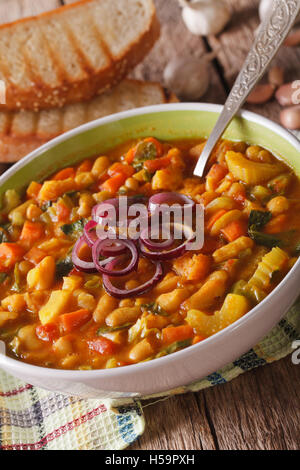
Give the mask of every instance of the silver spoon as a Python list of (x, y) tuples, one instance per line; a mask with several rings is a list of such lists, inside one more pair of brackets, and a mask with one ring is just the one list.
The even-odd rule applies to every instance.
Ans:
[(206, 165), (215, 146), (234, 117), (240, 109), (255, 86), (259, 82), (266, 71), (270, 63), (290, 31), (300, 10), (300, 0), (273, 0), (273, 4), (270, 13), (267, 17), (261, 24), (259, 28), (252, 48), (249, 53), (232, 89), (226, 101), (222, 112), (201, 154), (194, 171), (194, 175), (199, 176), (203, 176)]

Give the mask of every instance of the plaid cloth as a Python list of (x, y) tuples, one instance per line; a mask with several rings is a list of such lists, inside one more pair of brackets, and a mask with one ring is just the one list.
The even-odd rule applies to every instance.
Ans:
[[(0, 450), (98, 450), (103, 449), (117, 450), (124, 449), (133, 442), (143, 433), (145, 425), (141, 402), (136, 400), (124, 401), (83, 400), (69, 397), (45, 391), (19, 381), (0, 371)], [(294, 341), (300, 338), (300, 301), (289, 311), (287, 315), (257, 346), (241, 357), (221, 370), (195, 383), (172, 390), (167, 393), (150, 396), (146, 399), (189, 392), (195, 392), (208, 387), (226, 383), (241, 374), (252, 369), (280, 359), (292, 352), (292, 345)]]

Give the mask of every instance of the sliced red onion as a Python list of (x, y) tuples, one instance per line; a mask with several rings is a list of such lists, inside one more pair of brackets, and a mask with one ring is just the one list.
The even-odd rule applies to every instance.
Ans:
[(155, 212), (158, 206), (165, 205), (169, 205), (178, 204), (182, 206), (194, 208), (196, 203), (189, 197), (183, 194), (175, 192), (165, 192), (163, 193), (159, 193), (153, 196), (149, 200), (149, 210), (152, 215)]
[(114, 240), (107, 238), (106, 241), (107, 242), (103, 248), (101, 249), (100, 256), (108, 257), (113, 256), (117, 256), (126, 253), (127, 249), (127, 247), (122, 244), (119, 243), (115, 240)]
[(97, 272), (96, 266), (95, 266), (94, 262), (88, 262), (81, 259), (80, 259), (78, 254), (80, 250), (83, 245), (87, 245), (87, 243), (83, 235), (75, 244), (72, 253), (72, 261), (76, 269), (88, 273), (93, 273)]
[[(142, 231), (140, 235), (140, 242), (150, 250), (158, 250), (165, 249), (171, 247), (174, 242), (174, 239), (171, 235), (169, 239), (162, 242), (156, 242), (152, 240), (151, 239), (148, 234), (148, 228), (147, 228)], [(151, 234), (151, 235), (155, 235), (154, 234), (152, 229)], [(156, 233), (158, 233), (159, 228), (158, 230), (154, 231)]]
[[(185, 230), (189, 230), (189, 234), (182, 244), (168, 251), (155, 251), (147, 249), (140, 238), (139, 246), (141, 253), (146, 257), (152, 260), (169, 260), (183, 255), (187, 249), (188, 245), (195, 237), (194, 232), (192, 228), (188, 226), (184, 226)], [(183, 226), (181, 226), (181, 234), (183, 231)], [(173, 224), (175, 229), (178, 224)]]
[(96, 232), (94, 229), (97, 227), (97, 222), (93, 220), (91, 220), (85, 225), (84, 230), (84, 237), (87, 243), (91, 248), (98, 239)]
[[(143, 284), (133, 289), (128, 290), (124, 289), (120, 289), (114, 286), (111, 281), (109, 275), (103, 275), (103, 285), (106, 290), (108, 294), (118, 299), (123, 299), (133, 297), (144, 294), (153, 288), (163, 277), (163, 270), (162, 263), (158, 261), (152, 261), (156, 267), (156, 271), (152, 278)], [(115, 258), (112, 262), (107, 265), (107, 269), (113, 269), (119, 261)]]
[(126, 248), (130, 250), (132, 257), (131, 261), (127, 267), (121, 270), (117, 271), (112, 271), (108, 264), (104, 268), (103, 262), (99, 261), (99, 258), (104, 248), (107, 248), (107, 244), (112, 241), (108, 239), (101, 240), (100, 238), (94, 245), (92, 249), (93, 260), (96, 268), (100, 273), (110, 275), (108, 276), (117, 277), (122, 276), (128, 274), (134, 270), (137, 266), (139, 258), (139, 254), (137, 249), (134, 243), (130, 240), (118, 239), (118, 244), (122, 245)]

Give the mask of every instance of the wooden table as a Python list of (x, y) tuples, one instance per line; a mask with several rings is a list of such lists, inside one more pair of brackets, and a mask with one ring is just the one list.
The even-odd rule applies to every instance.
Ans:
[[(280, 361), (244, 374), (230, 383), (212, 388), (196, 393), (173, 397), (150, 406), (146, 406), (144, 411), (147, 424), (145, 433), (130, 449), (165, 449), (169, 450), (190, 449), (299, 449), (300, 436), (299, 421), (299, 410), (300, 366), (293, 365), (290, 356)], [(144, 62), (137, 67), (132, 75), (138, 78), (161, 81), (164, 67), (170, 58), (179, 55), (199, 57), (207, 51), (216, 51), (216, 58), (211, 66), (212, 79), (210, 89), (201, 101), (223, 103), (229, 90), (252, 43), (254, 31), (258, 25), (257, 6), (259, 0), (225, 0), (232, 9), (232, 20), (224, 32), (217, 37), (201, 38), (191, 35), (182, 23), (177, 0), (155, 0), (162, 25), (161, 38)], [(0, 0), (0, 21), (5, 22), (51, 9), (65, 3), (72, 3), (73, 0)], [(300, 48), (295, 49), (281, 49), (274, 63), (281, 65), (285, 68), (288, 79), (300, 79)], [(247, 108), (278, 121), (279, 105), (273, 101), (263, 106), (252, 106)]]

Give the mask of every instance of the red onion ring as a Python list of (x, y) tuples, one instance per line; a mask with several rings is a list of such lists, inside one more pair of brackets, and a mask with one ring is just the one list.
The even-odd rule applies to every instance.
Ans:
[(104, 267), (102, 262), (99, 261), (99, 258), (108, 241), (112, 241), (108, 239), (99, 239), (94, 245), (92, 249), (93, 260), (96, 268), (101, 274), (106, 274), (113, 277), (117, 277), (126, 275), (133, 271), (137, 266), (139, 258), (139, 254), (137, 248), (133, 242), (129, 240), (118, 239), (118, 243), (126, 248), (130, 250), (132, 257), (131, 261), (127, 267), (121, 270), (117, 271), (112, 271), (108, 264)]
[(192, 241), (195, 236), (194, 232), (190, 226), (186, 226), (190, 232), (188, 238), (180, 245), (168, 251), (158, 252), (147, 249), (143, 242), (141, 238), (139, 241), (139, 247), (142, 254), (146, 257), (152, 260), (169, 260), (183, 255), (187, 249), (188, 243)]
[[(108, 294), (118, 299), (123, 299), (133, 297), (138, 295), (142, 295), (147, 292), (155, 286), (163, 277), (163, 270), (162, 263), (158, 261), (152, 261), (156, 267), (156, 271), (154, 275), (151, 279), (140, 286), (130, 290), (120, 289), (112, 285), (109, 275), (103, 275), (103, 285), (106, 290)], [(113, 269), (119, 260), (115, 259), (107, 265), (108, 269)]]
[(84, 244), (87, 245), (87, 243), (83, 235), (75, 244), (72, 253), (72, 261), (76, 269), (88, 273), (93, 273), (97, 272), (94, 262), (88, 262), (81, 259), (79, 257), (78, 253), (80, 249)]
[(149, 210), (152, 215), (155, 211), (156, 211), (157, 207), (162, 205), (163, 204), (168, 205), (175, 204), (179, 204), (183, 206), (188, 207), (194, 208), (195, 206), (195, 202), (189, 197), (183, 194), (175, 192), (165, 192), (163, 193), (159, 193), (155, 195), (152, 196), (149, 200)]
[(158, 250), (165, 249), (171, 247), (174, 242), (174, 239), (171, 235), (169, 239), (162, 242), (155, 242), (151, 240), (151, 239), (148, 235), (148, 228), (145, 228), (140, 234), (140, 242), (150, 250)]
[(96, 232), (96, 231), (92, 230), (97, 226), (97, 222), (96, 222), (93, 220), (91, 220), (85, 225), (84, 230), (84, 237), (86, 241), (86, 242), (91, 248), (98, 239)]

